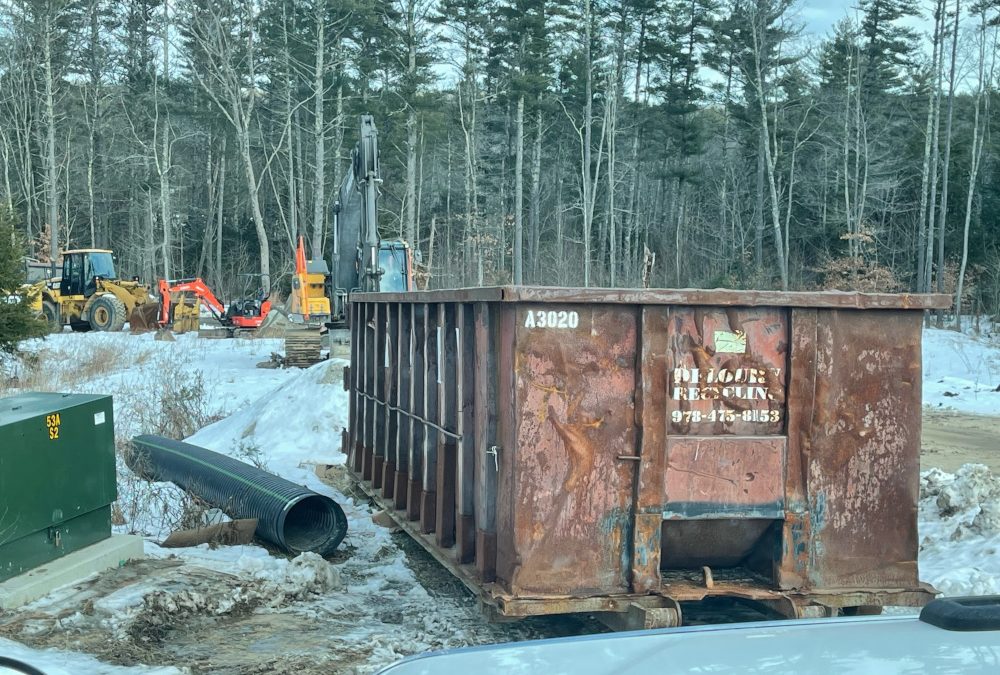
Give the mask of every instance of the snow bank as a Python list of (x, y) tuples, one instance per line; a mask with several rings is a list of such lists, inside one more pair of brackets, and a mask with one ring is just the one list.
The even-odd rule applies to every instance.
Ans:
[(966, 413), (996, 415), (1000, 414), (1000, 392), (996, 391), (1000, 383), (1000, 348), (985, 340), (949, 330), (925, 329), (923, 333), (923, 405), (959, 410)]
[(1000, 477), (995, 476), (985, 465), (967, 463), (953, 475), (933, 468), (921, 474), (919, 530), (921, 538), (919, 560), (921, 577), (947, 596), (1000, 594)]
[(314, 465), (343, 463), (346, 459), (340, 451), (340, 432), (347, 425), (348, 397), (342, 385), (343, 368), (349, 363), (339, 358), (320, 362), (305, 370), (295, 371), (279, 386), (270, 391), (258, 391), (259, 398), (226, 418), (204, 428), (185, 441), (239, 458), (255, 447), (268, 469), (288, 479), (296, 480), (290, 476), (302, 476), (300, 469)]

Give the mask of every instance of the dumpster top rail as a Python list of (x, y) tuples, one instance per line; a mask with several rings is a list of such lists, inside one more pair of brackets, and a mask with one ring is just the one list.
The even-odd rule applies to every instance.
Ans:
[(948, 309), (952, 306), (952, 297), (946, 294), (870, 293), (831, 291), (782, 291), (715, 289), (655, 289), (577, 288), (529, 286), (499, 286), (421, 291), (401, 293), (354, 293), (350, 298), (356, 302), (392, 302), (415, 303), (456, 302), (517, 302), (670, 305), (690, 305), (764, 307), (773, 306), (853, 309), (910, 309), (915, 310)]

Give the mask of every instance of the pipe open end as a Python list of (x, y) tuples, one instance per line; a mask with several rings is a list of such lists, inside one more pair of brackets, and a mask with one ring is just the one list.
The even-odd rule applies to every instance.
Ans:
[(309, 551), (324, 556), (331, 555), (346, 535), (348, 526), (346, 517), (340, 506), (330, 498), (316, 494), (305, 496), (291, 507), (285, 516), (282, 528), (282, 537), (287, 549), (296, 553)]

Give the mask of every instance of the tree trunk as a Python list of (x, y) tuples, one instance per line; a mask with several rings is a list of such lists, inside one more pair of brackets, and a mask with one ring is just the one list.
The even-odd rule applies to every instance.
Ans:
[(311, 256), (317, 260), (323, 258), (322, 251), (323, 235), (325, 228), (325, 174), (326, 160), (325, 155), (324, 96), (325, 74), (325, 23), (323, 13), (325, 2), (317, 2), (316, 7), (316, 22), (317, 36), (314, 78), (314, 134), (315, 148), (313, 225), (311, 243)]
[(282, 54), (284, 74), (285, 121), (288, 127), (288, 131), (285, 141), (285, 148), (288, 178), (287, 183), (288, 227), (294, 238), (302, 234), (298, 211), (299, 202), (297, 174), (301, 170), (295, 157), (295, 134), (299, 131), (295, 122), (295, 114), (297, 110), (293, 101), (293, 75), (291, 65), (291, 55), (289, 39), (289, 19), (287, 13), (287, 6), (282, 4)]
[[(957, 46), (960, 17), (960, 0), (955, 0), (955, 15), (950, 66), (948, 104), (947, 118), (945, 136), (945, 149), (942, 170), (942, 185), (940, 215), (940, 225), (938, 229), (937, 257), (938, 273), (936, 288), (938, 293), (944, 293), (944, 247), (945, 229), (947, 214), (949, 179), (949, 171), (951, 148), (957, 56)], [(937, 311), (937, 327), (943, 327), (943, 312)]]
[(55, 76), (52, 49), (52, 41), (55, 29), (52, 25), (52, 17), (48, 13), (45, 18), (45, 33), (43, 41), (46, 141), (46, 185), (48, 216), (50, 235), (50, 249), (49, 253), (54, 277), (60, 252), (58, 228), (58, 216), (60, 199), (58, 181), (58, 170), (56, 164), (56, 125), (54, 99), (55, 95)]
[(762, 118), (762, 138), (764, 142), (764, 146), (770, 202), (771, 219), (781, 279), (782, 290), (788, 291), (788, 266), (784, 250), (775, 177), (775, 161), (771, 149), (769, 124), (766, 107), (765, 85), (761, 63), (763, 44), (763, 35), (759, 34), (755, 26), (754, 31), (754, 42), (755, 50), (754, 59), (757, 78), (757, 97)]
[[(940, 153), (939, 144), (942, 88), (944, 65), (945, 26), (944, 21), (945, 6), (942, 0), (939, 57), (936, 65), (934, 95), (934, 117), (932, 133), (932, 147), (930, 177), (931, 189), (928, 204), (928, 224), (927, 245), (924, 263), (925, 292), (930, 292), (933, 278), (933, 256), (937, 218), (937, 196), (939, 157)], [(938, 274), (942, 273), (939, 268)]]
[(222, 141), (222, 146), (220, 150), (220, 161), (218, 195), (218, 204), (216, 214), (216, 225), (215, 278), (214, 282), (216, 288), (221, 289), (223, 284), (223, 268), (222, 259), (225, 185), (226, 169), (227, 163), (226, 150), (227, 140), (224, 134)]
[(541, 197), (541, 163), (543, 128), (542, 112), (540, 108), (536, 113), (536, 125), (532, 156), (530, 205), (529, 218), (530, 239), (529, 248), (531, 276), (532, 282), (539, 283), (540, 265), (539, 267), (541, 230), (540, 219)]
[[(565, 259), (564, 224), (563, 186), (564, 180), (561, 161), (556, 164), (556, 209), (555, 213), (556, 229), (556, 236), (554, 256), (556, 263), (556, 274), (559, 285), (563, 285), (567, 283)], [(560, 142), (558, 156), (562, 156), (562, 146)]]
[[(987, 75), (986, 71), (987, 19), (984, 11), (981, 16), (978, 74), (978, 88), (975, 96), (973, 134), (971, 150), (971, 160), (963, 232), (963, 247), (955, 298), (955, 330), (961, 331), (961, 319), (962, 299), (968, 256), (970, 227), (976, 183), (981, 163), (986, 132), (989, 127), (989, 114), (990, 86), (993, 80), (994, 70), (992, 63)], [(991, 61), (995, 62), (997, 45), (995, 39), (990, 51)], [(983, 121), (982, 130), (980, 129), (981, 107)]]
[(592, 134), (593, 112), (593, 70), (594, 66), (592, 56), (592, 0), (584, 0), (584, 63), (586, 71), (584, 112), (582, 174), (583, 188), (583, 228), (584, 250), (584, 287), (589, 287), (591, 282), (591, 235), (594, 197), (592, 181)]
[(523, 285), (523, 170), (524, 148), (524, 94), (518, 97), (516, 117), (515, 158), (514, 223), (513, 264), (513, 282), (517, 285)]
[(205, 277), (205, 267), (208, 262), (213, 240), (213, 226), (215, 218), (215, 210), (218, 202), (215, 187), (217, 182), (215, 172), (212, 139), (208, 143), (208, 149), (205, 166), (205, 190), (208, 202), (204, 231), (202, 235), (202, 243), (199, 257), (195, 270), (195, 277)]
[[(416, 103), (415, 99), (405, 101), (407, 109), (406, 127), (407, 133), (406, 187), (406, 239), (416, 248), (417, 244), (416, 197), (417, 163), (418, 141)], [(415, 0), (408, 0), (406, 8), (406, 21), (408, 56), (407, 68), (406, 73), (412, 83), (416, 80), (417, 68), (416, 4)]]
[(608, 121), (608, 186), (607, 190), (608, 200), (607, 204), (608, 214), (608, 247), (609, 285), (614, 288), (618, 283), (618, 241), (619, 235), (616, 221), (617, 217), (615, 200), (616, 192), (616, 151), (617, 117), (619, 90), (618, 69), (616, 65), (615, 71), (616, 75), (614, 80), (608, 88), (608, 96), (606, 104), (609, 108), (607, 117)]
[(758, 134), (758, 143), (756, 173), (756, 204), (754, 224), (754, 256), (756, 275), (758, 279), (762, 278), (764, 273), (763, 254), (763, 236), (765, 224), (764, 210), (765, 206), (765, 167), (764, 148), (767, 143), (765, 132), (762, 127)]
[[(929, 279), (925, 278), (925, 268), (926, 246), (928, 234), (928, 189), (931, 178), (930, 167), (932, 136), (932, 128), (934, 117), (934, 103), (936, 92), (936, 87), (932, 85), (932, 89), (928, 98), (928, 107), (925, 132), (925, 139), (921, 179), (921, 197), (918, 228), (917, 254), (917, 292), (926, 292), (929, 286)], [(943, 20), (943, 0), (938, 0), (934, 31), (932, 38), (932, 69), (937, 72), (940, 53), (941, 24)]]

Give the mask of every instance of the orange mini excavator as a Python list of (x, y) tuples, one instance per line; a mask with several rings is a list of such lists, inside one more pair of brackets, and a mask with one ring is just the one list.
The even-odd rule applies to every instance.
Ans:
[(158, 287), (160, 302), (158, 323), (161, 328), (173, 325), (175, 319), (173, 305), (179, 305), (173, 298), (194, 297), (211, 312), (213, 318), (233, 336), (239, 332), (248, 332), (257, 329), (265, 319), (271, 308), (271, 302), (262, 289), (254, 297), (231, 302), (227, 309), (217, 298), (210, 288), (199, 278), (169, 281), (161, 278)]

